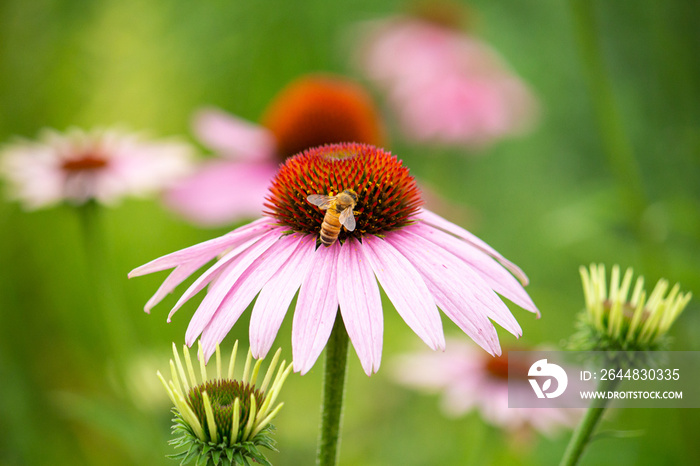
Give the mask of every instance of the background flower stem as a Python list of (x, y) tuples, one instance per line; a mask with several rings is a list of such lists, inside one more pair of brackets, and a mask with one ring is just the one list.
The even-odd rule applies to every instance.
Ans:
[(335, 466), (338, 461), (338, 453), (340, 441), (340, 432), (344, 394), (348, 345), (349, 339), (339, 311), (330, 337), (326, 347), (323, 388), (323, 400), (321, 418), (321, 426), (319, 440), (319, 446), (317, 454), (317, 465), (324, 466)]
[[(585, 448), (591, 440), (591, 437), (607, 406), (609, 399), (595, 399), (591, 403), (587, 410), (585, 415), (571, 437), (559, 466), (573, 466), (578, 464)], [(600, 392), (613, 390), (618, 384), (620, 380), (601, 380), (596, 390)]]
[(618, 182), (633, 221), (638, 221), (647, 205), (640, 169), (634, 155), (632, 145), (626, 133), (600, 49), (592, 0), (571, 0), (575, 30), (585, 73), (589, 85), (595, 111), (598, 119), (605, 152), (611, 169)]
[(661, 269), (666, 256), (654, 235), (654, 228), (646, 217), (650, 201), (644, 187), (644, 179), (631, 141), (625, 128), (622, 115), (615, 95), (609, 71), (605, 64), (593, 0), (571, 0), (575, 32), (585, 76), (588, 84), (602, 139), (603, 148), (608, 164), (620, 191), (622, 215), (627, 221), (630, 228), (640, 241), (640, 255), (648, 270)]
[(99, 326), (96, 331), (104, 335), (104, 350), (109, 360), (116, 366), (118, 378), (121, 379), (127, 354), (130, 349), (130, 338), (127, 323), (123, 314), (125, 310), (120, 298), (113, 288), (114, 280), (109, 275), (108, 263), (103, 232), (100, 225), (100, 206), (93, 201), (89, 201), (78, 208), (83, 233), (87, 266), (93, 296), (90, 303), (94, 308), (89, 314), (99, 315), (94, 324)]

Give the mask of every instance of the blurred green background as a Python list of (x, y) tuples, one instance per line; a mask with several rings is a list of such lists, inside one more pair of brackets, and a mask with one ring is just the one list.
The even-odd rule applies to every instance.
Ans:
[[(570, 2), (555, 0), (499, 1), (471, 1), (476, 20), (473, 31), (494, 46), (533, 89), (542, 103), (541, 121), (531, 134), (496, 144), (478, 153), (407, 145), (393, 131), (390, 146), (419, 177), (460, 208), (454, 218), (522, 267), (532, 279), (528, 291), (543, 313), (540, 320), (512, 306), (524, 332), (522, 344), (560, 343), (573, 332), (575, 315), (583, 305), (578, 266), (592, 262), (632, 266), (651, 283), (664, 276), (700, 297), (700, 4), (690, 0), (618, 2)], [(16, 203), (0, 202), (0, 446), (1, 465), (169, 465), (169, 403), (154, 374), (167, 366), (171, 342), (180, 342), (198, 300), (187, 304), (168, 325), (165, 320), (172, 296), (147, 316), (141, 308), (166, 274), (126, 281), (127, 271), (153, 258), (220, 234), (228, 229), (204, 230), (188, 225), (153, 201), (130, 201), (98, 213), (97, 227), (103, 240), (102, 257), (88, 256), (78, 212), (67, 207), (25, 213)], [(330, 71), (354, 77), (346, 29), (359, 21), (384, 17), (405, 9), (401, 1), (267, 1), (105, 0), (90, 2), (47, 0), (1, 0), (0, 11), (0, 142), (16, 136), (34, 137), (40, 128), (90, 127), (119, 124), (159, 136), (180, 135), (193, 141), (188, 123), (195, 108), (211, 103), (255, 122), (272, 96), (290, 80), (309, 71)], [(557, 464), (569, 434), (515, 440), (481, 421), (476, 413), (455, 420), (442, 417), (436, 396), (424, 396), (396, 386), (388, 379), (392, 355), (422, 347), (419, 340), (387, 305), (383, 369), (368, 379), (351, 350), (340, 465)], [(595, 441), (582, 464), (700, 464), (700, 421), (695, 410), (629, 409), (610, 413), (602, 430), (641, 430), (639, 437)], [(268, 455), (275, 465), (313, 464), (319, 415), (322, 363), (307, 375), (290, 377), (282, 397), (286, 404), (276, 423), (279, 452)], [(699, 350), (700, 316), (696, 297), (672, 330), (675, 350)], [(107, 356), (110, 331), (124, 334), (128, 342), (119, 363)], [(618, 167), (608, 148), (630, 149), (640, 174)], [(600, 69), (582, 44), (596, 40), (613, 100), (600, 85)], [(291, 320), (288, 315), (276, 343), (290, 360)], [(594, 37), (577, 29), (575, 12), (592, 11)], [(244, 316), (225, 341), (225, 348), (237, 338), (247, 341), (247, 322)], [(116, 330), (106, 330), (105, 313), (122, 323)], [(94, 264), (102, 266), (106, 280), (95, 279)], [(515, 339), (501, 331), (504, 345)], [(446, 332), (458, 333), (447, 321)], [(620, 131), (606, 132), (618, 122)]]

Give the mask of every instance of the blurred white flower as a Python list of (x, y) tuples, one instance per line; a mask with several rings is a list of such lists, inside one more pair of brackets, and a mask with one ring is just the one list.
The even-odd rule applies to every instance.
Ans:
[(21, 140), (7, 145), (0, 149), (0, 175), (7, 180), (10, 197), (21, 202), (27, 210), (32, 210), (51, 206), (61, 202), (80, 204), (93, 200), (103, 204), (113, 204), (126, 196), (144, 196), (155, 193), (190, 171), (192, 150), (188, 144), (172, 140), (160, 141), (148, 141), (137, 135), (114, 129), (97, 129), (89, 131), (73, 128), (64, 133), (49, 129), (42, 130), (37, 141)]

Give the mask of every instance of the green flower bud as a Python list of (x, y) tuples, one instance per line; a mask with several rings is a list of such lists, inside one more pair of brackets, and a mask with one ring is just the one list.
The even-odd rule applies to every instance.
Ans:
[(270, 423), (282, 407), (284, 403), (274, 404), (292, 367), (283, 360), (275, 376), (275, 370), (282, 350), (277, 351), (270, 364), (262, 383), (258, 388), (256, 383), (263, 359), (258, 360), (252, 367), (253, 358), (249, 349), (241, 380), (233, 379), (238, 344), (237, 340), (231, 355), (227, 373), (223, 374), (220, 348), (216, 347), (216, 377), (209, 377), (201, 346), (198, 351), (200, 379), (199, 383), (187, 346), (183, 346), (184, 366), (174, 343), (173, 348), (174, 361), (170, 360), (171, 380), (166, 381), (159, 371), (158, 376), (165, 387), (174, 405), (175, 420), (173, 432), (181, 436), (170, 442), (177, 448), (187, 448), (182, 452), (172, 457), (186, 464), (195, 459), (197, 465), (248, 465), (252, 462), (266, 465), (270, 464), (257, 447), (263, 446), (274, 450), (274, 442), (270, 435), (274, 427)]
[(691, 298), (691, 293), (681, 293), (679, 283), (669, 290), (669, 281), (660, 279), (649, 296), (644, 289), (644, 277), (638, 277), (632, 288), (633, 272), (630, 267), (621, 277), (619, 265), (615, 265), (612, 270), (609, 287), (607, 288), (605, 266), (592, 264), (589, 269), (580, 268), (586, 305), (586, 310), (582, 313), (579, 325), (579, 332), (573, 337), (571, 346), (578, 350), (611, 351), (650, 351), (663, 349), (667, 344), (666, 335), (670, 327), (687, 305)]

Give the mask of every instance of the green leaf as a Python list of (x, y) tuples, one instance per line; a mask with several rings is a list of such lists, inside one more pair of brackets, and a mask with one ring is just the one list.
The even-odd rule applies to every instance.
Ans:
[(198, 466), (207, 466), (208, 462), (209, 464), (209, 459), (208, 455), (202, 454), (200, 454), (197, 459), (195, 465)]

